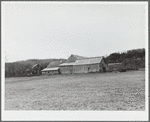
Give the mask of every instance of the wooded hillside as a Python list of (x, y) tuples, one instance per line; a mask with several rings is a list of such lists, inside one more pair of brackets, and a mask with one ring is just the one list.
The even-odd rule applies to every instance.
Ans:
[(116, 64), (116, 65), (113, 66), (118, 66), (117, 64), (118, 64), (121, 63), (122, 65), (118, 67), (118, 69), (121, 68), (129, 70), (136, 70), (134, 69), (138, 70), (140, 68), (145, 68), (145, 49), (143, 48), (144, 49), (140, 49), (128, 50), (127, 52), (117, 53), (113, 53), (106, 57), (105, 58), (105, 62), (106, 60), (107, 64)]
[(5, 63), (5, 77), (11, 77), (24, 76), (25, 72), (27, 69), (31, 69), (32, 66), (36, 64), (39, 64), (42, 68), (43, 69), (47, 67), (50, 62), (55, 61), (64, 61), (67, 59), (40, 59), (42, 60), (36, 59), (31, 59), (29, 60), (21, 61), (10, 63)]
[(142, 49), (137, 49), (129, 50), (126, 52), (117, 53), (113, 53), (106, 57), (105, 58), (108, 64), (109, 63), (117, 63), (122, 62), (126, 59), (132, 58), (135, 59), (139, 58), (144, 59), (145, 57), (145, 49), (144, 48)]

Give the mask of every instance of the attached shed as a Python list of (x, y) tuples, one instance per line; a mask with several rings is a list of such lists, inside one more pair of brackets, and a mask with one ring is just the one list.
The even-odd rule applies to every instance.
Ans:
[(108, 67), (110, 71), (118, 71), (123, 67), (122, 64), (123, 63), (108, 63)]
[(54, 67), (52, 68), (46, 68), (42, 70), (42, 74), (48, 74), (46, 75), (52, 74), (50, 75), (55, 74), (60, 74), (59, 67)]
[(59, 65), (60, 70), (61, 74), (72, 74), (73, 72), (73, 68), (74, 62), (70, 62), (72, 63), (63, 63)]
[(80, 60), (76, 60), (75, 64), (73, 66), (73, 72), (76, 73), (82, 73), (97, 72), (105, 72), (106, 70), (106, 64), (103, 57), (95, 57), (97, 58), (92, 58)]
[(50, 63), (46, 68), (42, 70), (42, 74), (45, 75), (43, 74), (47, 75), (60, 74), (60, 71), (58, 66), (61, 64), (61, 61), (54, 61)]

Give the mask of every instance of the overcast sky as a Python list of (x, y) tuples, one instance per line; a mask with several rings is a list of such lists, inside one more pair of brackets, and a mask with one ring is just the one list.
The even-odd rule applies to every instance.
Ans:
[(147, 2), (143, 2), (139, 3), (131, 2), (134, 4), (124, 4), (122, 1), (118, 4), (110, 4), (99, 2), (59, 2), (2, 2), (2, 46), (4, 47), (4, 51), (6, 51), (8, 62), (30, 59), (36, 59), (59, 58), (68, 58), (71, 54), (75, 54), (88, 57), (101, 56), (109, 55), (110, 53), (117, 52), (125, 51), (130, 49), (145, 48), (146, 16), (145, 17)]

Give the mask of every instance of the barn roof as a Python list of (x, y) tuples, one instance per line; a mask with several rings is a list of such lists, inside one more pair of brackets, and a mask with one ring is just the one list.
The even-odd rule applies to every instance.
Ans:
[(42, 72), (45, 71), (51, 71), (58, 70), (60, 68), (58, 67), (54, 67), (52, 68), (46, 68), (42, 70)]
[(79, 65), (92, 64), (100, 63), (103, 58), (104, 57), (97, 57), (95, 58), (91, 58), (87, 59), (77, 60), (76, 61), (74, 65)]
[(122, 63), (108, 63), (108, 66), (118, 65), (122, 65)]
[(88, 57), (78, 56), (80, 55), (73, 55), (73, 54), (71, 55), (75, 57), (79, 60), (84, 59)]
[(49, 64), (47, 67), (47, 68), (58, 67), (60, 65), (61, 61), (53, 61), (50, 63)]
[(79, 60), (87, 58), (88, 57), (85, 57), (77, 55), (72, 54), (67, 60), (66, 63), (75, 62), (77, 60)]
[(58, 66), (71, 66), (75, 64), (76, 63), (72, 62), (70, 63), (63, 63)]

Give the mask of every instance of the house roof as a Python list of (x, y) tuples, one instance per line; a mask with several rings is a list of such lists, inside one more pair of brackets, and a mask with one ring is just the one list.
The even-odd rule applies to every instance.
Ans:
[(96, 58), (92, 58), (80, 60), (76, 60), (75, 64), (73, 65), (79, 65), (92, 64), (100, 63), (103, 58), (104, 57), (98, 57)]
[(47, 68), (58, 67), (60, 65), (61, 61), (53, 61), (50, 63), (49, 64), (47, 67)]
[(51, 71), (58, 70), (60, 68), (58, 67), (54, 67), (52, 68), (46, 68), (42, 70), (42, 72), (45, 71)]

